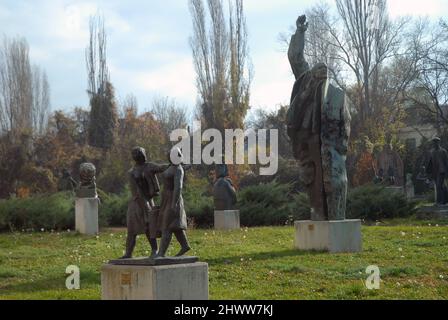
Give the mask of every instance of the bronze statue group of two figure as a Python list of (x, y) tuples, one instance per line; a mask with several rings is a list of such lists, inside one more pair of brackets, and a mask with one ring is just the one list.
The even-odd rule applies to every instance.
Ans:
[[(134, 167), (129, 171), (129, 180), (131, 193), (132, 197), (128, 205), (127, 216), (127, 230), (126, 251), (122, 259), (132, 258), (132, 254), (136, 244), (137, 235), (145, 234), (151, 246), (151, 258), (164, 257), (170, 244), (173, 233), (181, 246), (177, 256), (182, 256), (191, 249), (186, 235), (187, 221), (182, 194), (184, 177), (184, 169), (182, 164), (175, 164), (170, 161), (170, 153), (168, 153), (168, 164), (157, 164), (148, 161), (146, 153), (144, 149), (140, 147), (135, 147), (132, 151), (132, 157), (135, 163)], [(159, 173), (163, 184), (163, 190), (161, 196), (161, 206), (156, 206), (154, 201), (156, 197), (160, 195), (160, 187), (157, 175)], [(159, 247), (158, 248), (157, 238), (161, 238)], [(181, 158), (181, 151), (177, 149)]]

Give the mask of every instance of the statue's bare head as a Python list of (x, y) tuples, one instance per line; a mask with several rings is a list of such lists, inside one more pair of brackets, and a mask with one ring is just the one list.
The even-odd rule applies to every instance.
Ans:
[(137, 163), (144, 163), (147, 161), (147, 157), (145, 149), (141, 147), (134, 147), (132, 150), (132, 156), (133, 160)]
[(224, 178), (228, 176), (228, 166), (225, 164), (217, 164), (215, 168), (216, 176), (216, 178)]
[(324, 80), (328, 79), (328, 69), (325, 63), (318, 63), (312, 68), (311, 73), (314, 79), (319, 80)]
[(435, 137), (432, 139), (433, 145), (435, 148), (439, 148), (441, 143), (441, 139), (440, 138), (436, 136), (437, 137)]

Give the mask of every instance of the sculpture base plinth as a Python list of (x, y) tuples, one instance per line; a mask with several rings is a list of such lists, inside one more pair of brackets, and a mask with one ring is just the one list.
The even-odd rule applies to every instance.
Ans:
[(239, 210), (215, 210), (214, 213), (214, 228), (217, 230), (231, 230), (240, 229), (240, 217)]
[(203, 262), (196, 262), (192, 263), (164, 265), (119, 265), (109, 264), (103, 265), (101, 272), (102, 300), (208, 300), (209, 291), (208, 288), (208, 264)]
[(98, 198), (77, 198), (75, 202), (75, 228), (79, 233), (87, 235), (95, 235), (99, 233), (98, 214)]
[(294, 244), (296, 249), (305, 250), (327, 251), (331, 253), (341, 253), (358, 252), (362, 251), (361, 220), (322, 221), (295, 221), (295, 242)]
[(405, 193), (405, 189), (404, 187), (396, 186), (390, 186), (385, 188), (388, 192), (393, 193), (398, 193), (405, 194), (406, 192)]
[(179, 257), (163, 257), (151, 258), (145, 257), (124, 259), (110, 260), (108, 264), (119, 265), (136, 265), (153, 266), (166, 265), (185, 264), (198, 262), (198, 257), (192, 256), (181, 256)]
[(427, 205), (420, 207), (417, 212), (417, 218), (422, 219), (447, 219), (448, 217), (448, 205)]

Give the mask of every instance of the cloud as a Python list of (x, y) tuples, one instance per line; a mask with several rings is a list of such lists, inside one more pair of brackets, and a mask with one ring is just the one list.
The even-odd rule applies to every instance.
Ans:
[(446, 16), (448, 13), (447, 0), (427, 0), (423, 1), (419, 0), (389, 0), (388, 5), (391, 16), (396, 17), (396, 16), (415, 15), (427, 16), (438, 17)]
[[(87, 105), (88, 101), (85, 89), (87, 85), (84, 51), (88, 41), (89, 17), (99, 11), (104, 15), (108, 40), (108, 61), (110, 68), (112, 81), (116, 88), (118, 95), (135, 94), (142, 106), (156, 95), (170, 96), (190, 106), (194, 106), (197, 96), (195, 76), (188, 39), (192, 32), (187, 0), (158, 1), (124, 0), (0, 0), (0, 33), (12, 37), (18, 35), (26, 37), (30, 45), (30, 52), (33, 63), (37, 63), (48, 72), (54, 106), (58, 108), (69, 108), (75, 105)], [(251, 99), (251, 106), (271, 109), (279, 104), (288, 102), (294, 78), (291, 73), (285, 52), (279, 52), (280, 46), (277, 40), (278, 33), (288, 30), (289, 25), (293, 25), (298, 15), (316, 2), (312, 0), (244, 0), (249, 32), (249, 43), (254, 70)], [(389, 0), (391, 15), (420, 13), (436, 16), (447, 14), (445, 0), (427, 0), (423, 2), (415, 0)]]
[(252, 13), (271, 12), (275, 10), (285, 10), (285, 8), (289, 8), (291, 10), (295, 10), (299, 11), (300, 8), (315, 3), (315, 0), (302, 0), (299, 5), (297, 0), (244, 0), (244, 8), (248, 14)]
[(253, 61), (255, 73), (252, 85), (251, 103), (252, 107), (273, 110), (280, 104), (285, 104), (289, 102), (291, 91), (294, 81), (294, 76), (292, 75), (286, 53), (276, 51), (272, 51), (257, 55), (256, 55)]
[(188, 101), (194, 101), (196, 97), (195, 76), (194, 67), (190, 58), (184, 58), (169, 64), (165, 65), (157, 69), (139, 73), (135, 76), (136, 84), (141, 89), (153, 92), (159, 92), (166, 95)]

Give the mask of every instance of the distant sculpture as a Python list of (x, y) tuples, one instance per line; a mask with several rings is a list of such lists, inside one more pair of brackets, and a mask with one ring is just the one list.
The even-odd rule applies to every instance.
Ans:
[[(170, 153), (168, 153), (168, 158), (170, 162), (170, 165), (161, 175), (163, 185), (162, 200), (160, 212), (162, 238), (161, 241), (158, 256), (164, 257), (171, 242), (173, 233), (181, 246), (180, 250), (176, 256), (182, 256), (191, 249), (186, 235), (187, 223), (186, 214), (182, 195), (184, 178), (184, 170), (181, 163), (174, 164), (171, 159)], [(182, 156), (181, 150), (177, 148), (172, 151), (177, 153), (177, 155), (181, 160)]]
[(397, 186), (404, 187), (404, 167), (403, 162), (397, 151), (395, 151), (390, 143), (387, 143), (383, 149), (380, 153), (377, 158), (377, 165), (378, 171), (376, 180), (390, 186)]
[(448, 176), (448, 153), (440, 144), (441, 140), (438, 136), (433, 139), (433, 148), (430, 153), (426, 167), (427, 174), (431, 177), (434, 182), (436, 191), (436, 205), (444, 205), (448, 203), (448, 192), (447, 188), (445, 184), (445, 180)]
[(370, 183), (375, 180), (377, 172), (376, 167), (376, 163), (375, 159), (373, 155), (373, 144), (369, 140), (369, 139), (366, 135), (362, 141), (362, 143), (359, 157), (357, 157), (353, 164), (354, 173), (352, 178), (352, 182), (354, 186), (361, 186)]
[(287, 118), (288, 134), (292, 143), (294, 156), (298, 160), (301, 182), (307, 187), (310, 198), (312, 210), (311, 219), (316, 221), (339, 220), (345, 220), (347, 185), (346, 157), (350, 132), (350, 116), (348, 108), (348, 101), (343, 91), (329, 82), (327, 66), (322, 63), (317, 63), (311, 70), (304, 57), (305, 33), (308, 27), (305, 16), (300, 16), (297, 21), (297, 30), (291, 39), (288, 56), (296, 80), (293, 89)]
[(58, 191), (75, 191), (78, 185), (76, 181), (73, 178), (68, 170), (64, 168), (62, 171), (62, 175), (59, 181), (58, 186)]
[(406, 182), (405, 187), (406, 195), (408, 199), (413, 199), (415, 196), (415, 189), (412, 177), (412, 174), (408, 173), (406, 176)]
[(156, 207), (153, 199), (160, 194), (160, 186), (156, 174), (164, 171), (169, 165), (160, 165), (153, 163), (147, 161), (147, 156), (144, 148), (140, 147), (136, 147), (132, 149), (132, 157), (135, 162), (134, 167), (128, 173), (131, 195), (132, 197), (128, 204), (127, 217), (127, 235), (125, 255), (120, 259), (126, 259), (131, 258), (136, 244), (137, 235), (145, 234), (151, 246), (151, 257), (155, 257), (157, 253), (157, 237), (160, 237), (159, 222), (159, 211)]
[(215, 210), (234, 210), (237, 199), (235, 189), (231, 180), (228, 176), (228, 168), (226, 164), (217, 165), (215, 170), (217, 179), (214, 185), (213, 193), (214, 199), (214, 204)]
[(82, 163), (80, 166), (80, 184), (76, 192), (76, 196), (79, 198), (97, 198), (96, 181), (95, 175), (96, 173), (96, 167), (91, 163)]

